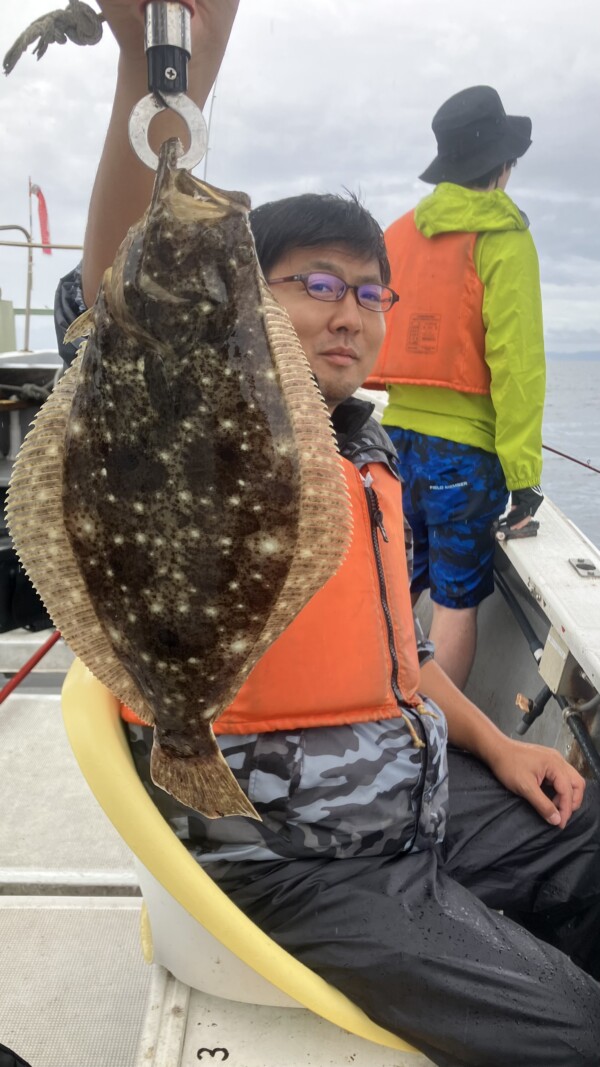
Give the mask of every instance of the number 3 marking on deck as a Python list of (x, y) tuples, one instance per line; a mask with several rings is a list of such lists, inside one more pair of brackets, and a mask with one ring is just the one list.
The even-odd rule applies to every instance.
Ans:
[(203, 1060), (205, 1052), (213, 1059), (218, 1053), (222, 1055), (221, 1062), (224, 1062), (229, 1059), (229, 1052), (226, 1048), (218, 1047), (214, 1049), (204, 1048), (200, 1048), (197, 1053), (197, 1060)]

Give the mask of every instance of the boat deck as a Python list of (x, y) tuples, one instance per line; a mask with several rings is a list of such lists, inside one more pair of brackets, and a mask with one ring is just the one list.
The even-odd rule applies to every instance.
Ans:
[(34, 1067), (136, 1067), (139, 1040), (145, 1016), (150, 971), (139, 952), (138, 935), (140, 899), (131, 897), (24, 895), (0, 897), (0, 1010), (2, 1042), (21, 1055)]
[[(62, 728), (59, 685), (71, 655), (60, 642), (43, 663), (45, 674), (32, 677), (26, 688), (16, 690), (0, 708), (0, 739), (3, 818), (0, 823), (0, 1040), (38, 1067), (135, 1067), (151, 975), (139, 949), (139, 916), (141, 901), (131, 856), (91, 794), (78, 769)], [(47, 635), (15, 632), (0, 640), (1, 668), (8, 673), (22, 665)]]
[(82, 777), (69, 747), (62, 725), (59, 694), (43, 695), (16, 690), (0, 708), (0, 731), (2, 758), (3, 817), (0, 823), (0, 884), (2, 893), (94, 893), (130, 895), (139, 893), (130, 853), (98, 805)]

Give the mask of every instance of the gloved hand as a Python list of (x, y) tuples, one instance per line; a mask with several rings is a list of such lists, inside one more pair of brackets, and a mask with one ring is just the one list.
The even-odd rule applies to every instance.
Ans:
[(544, 499), (541, 486), (537, 485), (531, 487), (513, 490), (511, 494), (511, 508), (505, 518), (506, 526), (513, 527), (535, 514)]

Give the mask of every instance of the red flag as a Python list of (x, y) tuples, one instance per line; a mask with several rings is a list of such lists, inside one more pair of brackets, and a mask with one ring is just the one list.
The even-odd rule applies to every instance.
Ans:
[[(30, 184), (30, 194), (35, 194), (38, 199), (38, 208), (41, 243), (48, 246), (51, 242), (49, 227), (48, 212), (46, 202), (43, 194), (39, 186), (35, 184)], [(51, 255), (51, 248), (43, 248), (43, 254)]]

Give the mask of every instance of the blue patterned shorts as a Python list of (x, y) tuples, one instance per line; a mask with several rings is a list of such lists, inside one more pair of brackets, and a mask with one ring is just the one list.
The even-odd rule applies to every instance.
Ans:
[(493, 562), (495, 545), (491, 531), (492, 523), (505, 511), (509, 496), (500, 462), (495, 454), (467, 445), (394, 427), (385, 426), (398, 452), (399, 468), (403, 478), (403, 507), (414, 536), (414, 566), (411, 592), (418, 593), (429, 586), (432, 600), (444, 606), (455, 608), (474, 607), (493, 592)]

